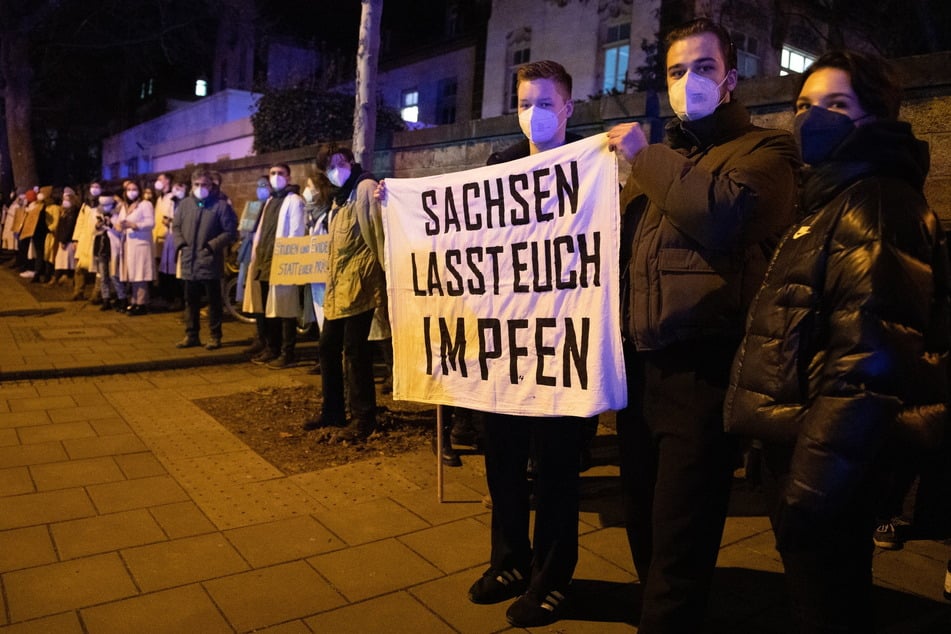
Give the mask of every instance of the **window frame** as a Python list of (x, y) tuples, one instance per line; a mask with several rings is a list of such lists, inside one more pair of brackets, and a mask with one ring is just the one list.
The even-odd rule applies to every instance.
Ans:
[[(601, 89), (603, 93), (610, 94), (613, 90), (623, 94), (626, 90), (629, 77), (631, 54), (631, 24), (629, 20), (604, 23), (601, 45)], [(624, 58), (623, 65), (623, 73), (619, 71), (622, 54)], [(613, 70), (609, 73), (609, 59)]]

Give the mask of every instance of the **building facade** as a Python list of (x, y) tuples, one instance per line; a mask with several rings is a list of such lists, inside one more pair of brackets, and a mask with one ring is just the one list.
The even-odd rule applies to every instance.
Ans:
[[(397, 56), (381, 45), (377, 89), (382, 103), (400, 112), (410, 131), (446, 125), (459, 126), (516, 112), (515, 76), (519, 65), (548, 58), (562, 63), (573, 77), (573, 98), (578, 102), (629, 93), (648, 87), (665, 91), (663, 64), (658, 65), (660, 34), (696, 15), (706, 15), (730, 30), (737, 48), (741, 78), (772, 77), (801, 72), (832, 40), (860, 48), (870, 45), (817, 8), (816, 0), (526, 0), (492, 0), (489, 11), (461, 11), (462, 2), (452, 0), (440, 6), (442, 26), (428, 28), (424, 46)], [(212, 162), (224, 156), (238, 158), (252, 154), (253, 86), (285, 87), (299, 83), (330, 87), (337, 64), (308, 44), (259, 34), (251, 1), (246, 0), (244, 9), (223, 17), (218, 33), (213, 76), (207, 80), (213, 97), (225, 91), (224, 104), (243, 99), (247, 108), (220, 107), (219, 101), (186, 109), (189, 114), (167, 115), (107, 139), (103, 148), (103, 174), (108, 178), (128, 177), (143, 172), (178, 169), (195, 162)], [(352, 94), (355, 88), (352, 78), (334, 89)]]
[(116, 180), (146, 174), (177, 170), (191, 164), (210, 163), (251, 155), (253, 146), (253, 131), (249, 116), (254, 110), (258, 95), (249, 92), (229, 89), (214, 94), (196, 102), (180, 104), (172, 111), (103, 140), (102, 154), (103, 158), (102, 177), (106, 180)]

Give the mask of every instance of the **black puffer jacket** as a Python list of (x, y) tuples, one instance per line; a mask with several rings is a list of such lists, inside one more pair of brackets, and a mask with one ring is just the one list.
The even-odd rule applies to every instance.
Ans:
[(735, 345), (741, 338), (746, 311), (762, 281), (770, 256), (784, 230), (794, 222), (795, 173), (800, 161), (794, 139), (785, 131), (754, 127), (747, 109), (735, 102), (727, 102), (706, 118), (688, 122), (674, 121), (666, 127), (670, 145), (650, 144), (635, 156), (630, 175), (620, 196), (623, 235), (620, 255), (622, 332), (640, 351), (661, 350), (673, 344), (712, 339)]
[(879, 122), (857, 128), (826, 163), (805, 174), (801, 205), (807, 216), (785, 235), (770, 265), (764, 284), (750, 310), (745, 337), (735, 359), (723, 416), (728, 430), (793, 448), (783, 505), (813, 514), (831, 511), (850, 497), (886, 450), (935, 447), (946, 425), (948, 392), (949, 292), (947, 252), (939, 222), (921, 194), (928, 167), (928, 145), (915, 139), (907, 123)]

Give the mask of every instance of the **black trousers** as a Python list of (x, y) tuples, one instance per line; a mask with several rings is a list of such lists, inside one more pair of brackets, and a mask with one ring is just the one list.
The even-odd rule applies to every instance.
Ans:
[[(544, 418), (485, 413), (485, 461), (488, 486), (492, 501), (490, 566), (500, 569), (517, 568), (523, 572), (530, 572), (529, 592), (540, 600), (551, 590), (564, 590), (572, 578), (578, 556), (579, 482), (578, 468), (583, 419), (568, 417)], [(536, 472), (534, 486), (536, 517), (533, 537), (529, 542), (530, 493), (531, 489), (526, 477), (526, 469), (530, 452), (534, 459)]]
[(722, 410), (725, 390), (735, 346), (730, 343), (693, 343), (655, 352), (638, 353), (627, 343), (625, 349), (630, 405), (617, 414), (621, 479), (625, 500), (628, 537), (637, 574), (643, 587), (643, 601), (638, 630), (643, 634), (693, 632), (701, 629), (725, 520), (736, 455), (736, 441), (722, 431)]
[(183, 295), (182, 285), (180, 281), (172, 274), (158, 272), (158, 287), (160, 296), (167, 302), (170, 303), (177, 299), (181, 299)]
[[(297, 326), (297, 320), (293, 318), (267, 317), (262, 313), (256, 313), (255, 318), (257, 335), (260, 340), (265, 342), (266, 346), (275, 354), (293, 355), (296, 346)], [(266, 306), (269, 294), (269, 283), (262, 281), (260, 287), (262, 305)]]
[[(798, 630), (803, 634), (870, 634), (874, 631), (872, 593), (872, 562), (874, 547), (872, 540), (876, 511), (883, 503), (882, 491), (886, 491), (887, 472), (874, 466), (852, 495), (827, 516), (807, 519), (805, 525), (785, 543), (777, 545), (785, 569), (785, 580)], [(776, 533), (780, 532), (782, 494), (788, 479), (791, 448), (766, 445), (764, 449), (763, 485), (766, 495), (776, 503), (770, 519)]]
[(847, 524), (829, 527), (835, 534), (834, 538), (817, 548), (800, 551), (780, 551), (785, 571), (786, 582), (800, 634), (870, 634), (874, 633), (872, 594), (872, 559), (874, 546), (871, 540), (871, 524), (850, 519)]
[(322, 381), (323, 401), (322, 416), (329, 421), (344, 421), (346, 414), (346, 405), (344, 393), (344, 382), (346, 378), (350, 413), (355, 423), (369, 430), (375, 426), (376, 416), (376, 397), (373, 372), (372, 344), (368, 340), (374, 310), (339, 319), (326, 319), (320, 334), (319, 355)]
[(209, 330), (212, 338), (221, 339), (222, 335), (222, 313), (223, 309), (220, 282), (219, 278), (212, 280), (184, 280), (185, 302), (185, 325), (186, 335), (190, 338), (198, 339), (200, 324), (199, 317), (202, 292), (207, 294), (209, 319)]
[(29, 259), (29, 250), (33, 240), (32, 236), (31, 238), (23, 238), (19, 239), (16, 255), (16, 266), (19, 271), (34, 270), (35, 264), (35, 260)]

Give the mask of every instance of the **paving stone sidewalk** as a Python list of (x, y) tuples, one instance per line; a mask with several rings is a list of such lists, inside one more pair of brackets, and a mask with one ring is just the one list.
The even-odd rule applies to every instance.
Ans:
[[(134, 317), (111, 310), (101, 311), (98, 306), (86, 301), (68, 301), (71, 291), (64, 287), (34, 290), (28, 281), (18, 277), (6, 261), (0, 264), (0, 381), (73, 376), (192, 367), (244, 361), (241, 351), (252, 340), (255, 326), (226, 317), (223, 326), (223, 346), (214, 352), (199, 348), (178, 349), (174, 345), (184, 337), (183, 312), (158, 311)], [(315, 341), (304, 338), (300, 346), (302, 356), (312, 358), (316, 355)], [(207, 321), (202, 317), (200, 337), (208, 340)], [(39, 296), (63, 301), (38, 301), (33, 293)]]
[[(0, 272), (4, 295), (13, 298), (0, 309), (0, 632), (156, 633), (212, 632), (510, 632), (504, 617), (506, 605), (476, 606), (466, 601), (466, 589), (487, 565), (490, 514), (480, 503), (485, 487), (481, 456), (464, 456), (464, 467), (446, 470), (445, 503), (437, 502), (434, 458), (428, 447), (393, 458), (382, 457), (315, 472), (286, 477), (193, 403), (199, 398), (270, 387), (319, 384), (301, 368), (277, 373), (248, 363), (200, 362), (187, 369), (144, 370), (151, 354), (170, 360), (167, 343), (180, 336), (171, 316), (85, 318), (86, 308), (32, 303)], [(604, 428), (594, 444), (595, 466), (583, 475), (579, 562), (567, 618), (541, 631), (593, 633), (636, 632), (637, 585), (623, 529), (619, 526), (614, 438)], [(707, 632), (791, 633), (779, 561), (766, 517), (736, 513), (728, 519), (718, 564)], [(920, 541), (900, 551), (876, 553), (876, 619), (882, 633), (951, 632), (951, 607), (940, 599), (947, 545)], [(77, 358), (100, 349), (93, 336), (65, 336), (56, 344), (45, 335), (23, 336), (23, 330), (77, 329), (107, 328), (106, 337), (121, 337), (128, 351), (99, 366), (75, 358), (72, 367), (55, 361), (66, 346)], [(238, 325), (226, 324), (226, 341), (241, 336)], [(38, 372), (33, 378), (13, 379), (12, 372)], [(37, 311), (26, 317), (8, 313), (17, 310)]]

